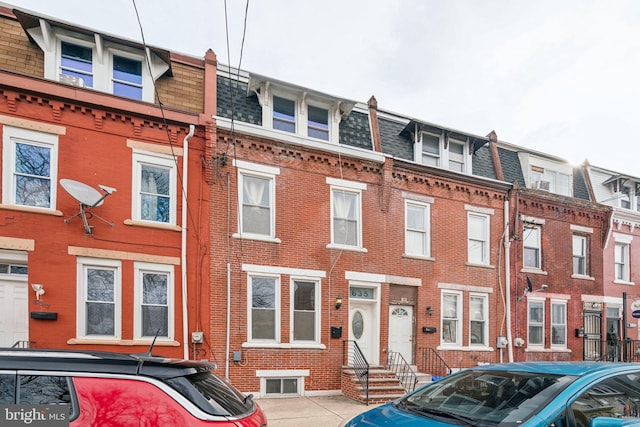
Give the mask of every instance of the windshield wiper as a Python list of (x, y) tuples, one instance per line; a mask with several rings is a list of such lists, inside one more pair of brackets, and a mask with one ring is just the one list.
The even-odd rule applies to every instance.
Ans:
[(431, 414), (443, 417), (446, 417), (454, 419), (464, 423), (463, 425), (468, 426), (479, 426), (477, 420), (467, 417), (453, 413), (441, 410), (441, 409), (429, 407), (415, 405), (410, 407), (405, 407), (409, 411), (422, 414)]

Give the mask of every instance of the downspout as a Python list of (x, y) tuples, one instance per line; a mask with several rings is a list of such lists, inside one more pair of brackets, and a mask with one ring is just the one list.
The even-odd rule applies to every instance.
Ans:
[(183, 332), (184, 352), (183, 357), (185, 360), (189, 358), (188, 327), (189, 320), (187, 304), (187, 256), (186, 252), (187, 230), (187, 196), (188, 174), (188, 167), (189, 139), (194, 135), (195, 127), (192, 123), (189, 127), (189, 132), (185, 137), (183, 143), (183, 164), (182, 193), (183, 197), (181, 226), (181, 255), (182, 277), (182, 302), (183, 324)]
[(510, 247), (511, 243), (509, 230), (509, 218), (510, 214), (509, 209), (509, 202), (508, 198), (505, 198), (504, 207), (504, 225), (506, 233), (504, 235), (505, 261), (505, 277), (506, 299), (506, 312), (507, 322), (506, 326), (507, 336), (508, 362), (513, 362), (513, 341), (511, 323), (512, 325), (511, 312), (511, 296), (510, 273)]
[(225, 347), (226, 351), (225, 364), (225, 378), (229, 381), (229, 369), (230, 339), (231, 317), (231, 275), (230, 252), (230, 191), (229, 192), (230, 184), (230, 174), (227, 172), (227, 231), (226, 235), (227, 243), (226, 286), (227, 296), (226, 303), (226, 338)]

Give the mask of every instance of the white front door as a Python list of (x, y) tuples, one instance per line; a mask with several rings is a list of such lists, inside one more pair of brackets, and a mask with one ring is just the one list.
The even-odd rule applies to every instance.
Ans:
[(391, 305), (389, 309), (389, 350), (400, 353), (408, 364), (412, 364), (413, 360), (413, 307), (405, 305)]
[(362, 301), (350, 299), (350, 316), (349, 339), (355, 341), (369, 364), (377, 365), (379, 362), (378, 347), (379, 327), (376, 314), (376, 304), (372, 301)]
[(28, 341), (29, 337), (28, 330), (29, 325), (28, 302), (28, 283), (0, 280), (0, 347), (10, 347), (17, 341)]

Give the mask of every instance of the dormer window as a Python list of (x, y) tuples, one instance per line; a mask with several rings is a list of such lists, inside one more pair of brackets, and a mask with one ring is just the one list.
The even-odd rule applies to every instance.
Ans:
[(329, 141), (329, 125), (328, 110), (323, 108), (317, 107), (309, 104), (308, 109), (308, 136)]
[(117, 37), (97, 33), (88, 29), (46, 19), (17, 10), (13, 11), (25, 31), (44, 53), (44, 78), (73, 86), (88, 88), (98, 91), (145, 102), (154, 102), (155, 98), (154, 81), (171, 70), (169, 52)]
[(142, 65), (142, 61), (116, 55), (113, 55), (113, 94), (133, 99), (141, 100), (143, 95), (143, 86)]
[(530, 170), (530, 187), (532, 188), (566, 196), (572, 196), (572, 188), (571, 183), (572, 179), (572, 175), (563, 171), (547, 167), (543, 167), (536, 165), (531, 165)]
[(416, 145), (416, 150), (419, 150), (421, 163), (426, 165), (446, 168), (453, 171), (465, 173), (470, 169), (470, 164), (471, 160), (467, 141), (462, 136), (454, 137), (446, 133), (440, 134), (430, 131), (424, 131), (420, 133), (420, 139)]
[(284, 131), (294, 133), (296, 132), (295, 101), (276, 96), (273, 96), (273, 128)]
[(427, 165), (434, 166), (440, 166), (440, 136), (427, 133), (423, 131), (422, 136), (422, 163)]
[(82, 86), (87, 87), (93, 87), (93, 52), (92, 48), (63, 41), (61, 41), (61, 51), (60, 74), (71, 77), (81, 79)]
[(280, 136), (275, 132), (271, 136), (275, 138), (291, 138), (290, 134), (296, 135), (298, 141), (313, 143), (315, 139), (337, 144), (339, 140), (339, 130), (342, 119), (348, 115), (354, 106), (354, 102), (341, 100), (328, 95), (288, 84), (258, 75), (250, 75), (248, 89), (248, 95), (256, 95), (262, 109), (262, 125), (265, 130), (280, 132)]

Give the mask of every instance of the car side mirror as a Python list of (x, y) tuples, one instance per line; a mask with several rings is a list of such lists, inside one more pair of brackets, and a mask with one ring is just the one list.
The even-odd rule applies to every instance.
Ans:
[(606, 417), (596, 417), (591, 420), (588, 427), (627, 427), (636, 426), (640, 425), (640, 421), (638, 418), (630, 419), (626, 419)]

